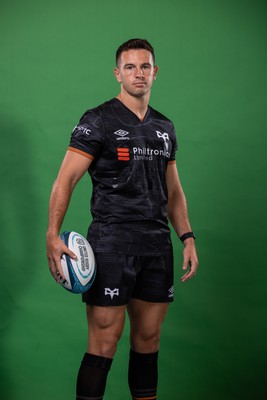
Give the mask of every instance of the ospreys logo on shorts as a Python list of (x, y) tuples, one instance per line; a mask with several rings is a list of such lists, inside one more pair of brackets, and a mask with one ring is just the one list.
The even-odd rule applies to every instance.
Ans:
[(115, 295), (118, 296), (119, 296), (119, 290), (120, 289), (116, 288), (112, 290), (109, 288), (105, 288), (105, 296), (110, 295), (111, 299), (112, 300)]

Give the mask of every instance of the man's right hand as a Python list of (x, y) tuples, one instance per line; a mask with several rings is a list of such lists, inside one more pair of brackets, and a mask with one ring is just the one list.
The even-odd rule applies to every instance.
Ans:
[(61, 259), (63, 254), (67, 254), (73, 259), (77, 259), (76, 255), (70, 250), (60, 238), (59, 236), (51, 235), (47, 234), (46, 239), (46, 245), (48, 262), (50, 271), (56, 282), (60, 282), (60, 280), (66, 280), (65, 276), (64, 276), (61, 264)]

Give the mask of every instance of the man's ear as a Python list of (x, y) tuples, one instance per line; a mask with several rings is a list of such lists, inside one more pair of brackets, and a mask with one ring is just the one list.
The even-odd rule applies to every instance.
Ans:
[(114, 68), (114, 74), (118, 82), (121, 83), (121, 81), (120, 72), (118, 68), (116, 68), (118, 67)]
[(159, 68), (157, 65), (155, 66), (154, 67), (153, 79), (156, 80), (157, 75)]

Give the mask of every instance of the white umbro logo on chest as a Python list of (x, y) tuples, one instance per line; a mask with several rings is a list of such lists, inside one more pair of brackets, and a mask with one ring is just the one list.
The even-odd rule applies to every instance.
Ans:
[(124, 130), (120, 129), (116, 131), (115, 130), (114, 134), (117, 135), (121, 137), (123, 137), (129, 134), (130, 133)]
[(126, 135), (129, 135), (129, 132), (122, 129), (120, 129), (114, 132), (114, 134), (119, 137), (116, 138), (116, 140), (129, 140), (129, 137)]

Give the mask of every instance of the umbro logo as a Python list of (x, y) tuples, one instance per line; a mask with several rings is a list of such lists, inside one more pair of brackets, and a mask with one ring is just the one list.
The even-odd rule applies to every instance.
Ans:
[(121, 137), (123, 137), (129, 134), (130, 133), (121, 129), (118, 130), (113, 133), (116, 135), (117, 135)]
[(105, 296), (110, 295), (110, 296), (112, 300), (115, 295), (118, 296), (119, 296), (119, 290), (120, 289), (116, 288), (112, 290), (109, 288), (105, 288), (105, 295), (107, 295)]
[(161, 131), (156, 131), (157, 135), (158, 138), (162, 138), (165, 142), (168, 140), (169, 140), (169, 136), (168, 133), (164, 132), (164, 133), (159, 132)]
[(168, 297), (173, 297), (174, 295), (174, 286), (170, 286), (172, 287), (168, 289), (169, 294)]
[(114, 132), (114, 133), (117, 137), (118, 135), (117, 140), (129, 140), (129, 137), (126, 136), (129, 135), (129, 132), (121, 129), (118, 130)]

